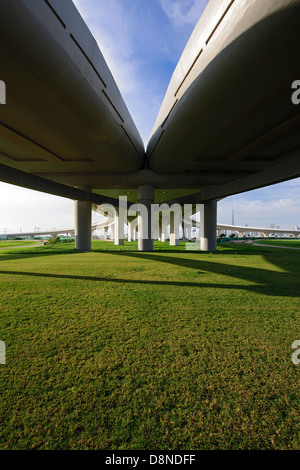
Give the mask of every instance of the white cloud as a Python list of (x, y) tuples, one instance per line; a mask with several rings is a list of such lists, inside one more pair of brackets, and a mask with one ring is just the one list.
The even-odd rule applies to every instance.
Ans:
[[(99, 0), (97, 9), (93, 0), (73, 0), (73, 1), (87, 24), (97, 42), (102, 53), (122, 93), (130, 93), (138, 82), (137, 69), (137, 64), (134, 58), (134, 48), (131, 38), (131, 31), (127, 20), (127, 14), (123, 3), (113, 0), (109, 0), (109, 8), (99, 8)], [(105, 20), (104, 22), (102, 10), (105, 14)]]
[[(140, 19), (134, 9), (129, 9), (127, 3), (114, 0), (109, 0), (109, 9), (105, 0), (73, 0), (80, 13), (94, 36), (120, 91), (145, 144), (147, 140), (157, 115), (163, 96), (157, 97), (157, 93), (154, 92), (154, 84), (145, 81), (143, 75), (143, 61), (145, 60), (140, 53), (135, 32), (138, 27), (140, 28)], [(156, 104), (159, 99), (159, 105)]]
[[(12, 185), (0, 182), (0, 234), (5, 233), (19, 233), (21, 227), (23, 233), (27, 231), (34, 231), (34, 227), (38, 227), (43, 231), (52, 229), (69, 229), (74, 227), (74, 202), (71, 200), (48, 194), (27, 189)], [(98, 221), (99, 217), (93, 211), (93, 219)]]
[(163, 10), (172, 23), (175, 28), (177, 29), (187, 25), (195, 25), (195, 20), (199, 19), (206, 6), (208, 2), (207, 0), (158, 0)]
[(245, 225), (246, 223), (250, 226), (267, 227), (271, 224), (279, 225), (282, 228), (288, 228), (300, 226), (300, 179), (296, 179), (290, 181), (258, 190), (226, 198), (218, 203), (218, 222), (231, 224), (232, 214), (232, 209), (234, 209), (235, 221), (235, 225)]
[(0, 203), (0, 233), (7, 232), (19, 232), (22, 226), (22, 231), (32, 231), (36, 225), (42, 229), (46, 229), (62, 227), (68, 228), (74, 226), (73, 206), (73, 202), (67, 199), (58, 197), (3, 183), (0, 183), (0, 192), (1, 196)]
[(80, 13), (90, 29), (110, 69), (136, 125), (146, 145), (161, 105), (169, 81), (192, 29), (197, 22), (208, 0), (157, 0), (165, 14), (158, 13), (157, 5), (155, 1), (104, 0), (73, 0)]

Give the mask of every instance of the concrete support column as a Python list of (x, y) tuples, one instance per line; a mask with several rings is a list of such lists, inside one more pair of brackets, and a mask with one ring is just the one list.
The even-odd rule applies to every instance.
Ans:
[(170, 246), (178, 246), (179, 244), (179, 223), (178, 218), (174, 212), (175, 211), (170, 211)]
[(158, 240), (161, 241), (162, 241), (162, 221), (161, 217), (159, 217), (158, 224)]
[(111, 240), (114, 241), (115, 239), (115, 227), (114, 222), (111, 226)]
[(182, 240), (184, 241), (188, 241), (186, 239), (186, 235), (185, 230), (184, 223), (182, 223)]
[[(109, 227), (107, 226), (105, 227), (104, 228), (104, 240), (108, 240), (108, 231)], [(108, 212), (104, 212), (103, 216), (104, 215), (106, 217), (108, 216)]]
[(164, 217), (162, 217), (161, 224), (161, 241), (163, 242), (167, 242), (168, 238), (168, 235), (167, 230), (168, 226), (166, 221)]
[(154, 226), (154, 240), (158, 240), (160, 239), (159, 224), (160, 215), (158, 211), (154, 211), (153, 228)]
[(157, 221), (154, 225), (154, 240), (157, 240), (155, 241), (159, 240), (159, 224)]
[(136, 235), (137, 221), (137, 217), (128, 217), (127, 223), (128, 229), (128, 242), (132, 242), (136, 240)]
[(188, 241), (191, 241), (192, 235), (192, 228), (191, 226), (187, 226), (186, 228), (186, 232), (185, 236)]
[(120, 219), (120, 216), (119, 209), (116, 209), (115, 218), (115, 224), (114, 237), (114, 241), (115, 245), (123, 246), (124, 244), (124, 225), (122, 217)]
[[(75, 236), (75, 250), (87, 251), (91, 251), (91, 219), (92, 203), (88, 202), (78, 201), (74, 201), (74, 214)], [(86, 186), (76, 186), (77, 189), (79, 189), (91, 192), (91, 188)]]
[(217, 248), (217, 240), (216, 236), (217, 224), (217, 200), (212, 200), (200, 205), (200, 246), (201, 250), (206, 251), (215, 251)]
[(153, 251), (152, 224), (153, 226), (152, 215), (152, 205), (154, 202), (154, 188), (150, 185), (142, 185), (138, 187), (138, 202), (141, 206), (139, 207), (138, 224), (138, 247), (139, 251)]
[(132, 241), (136, 241), (137, 239), (137, 232), (138, 222), (138, 218), (134, 219), (134, 220), (131, 225), (132, 225)]
[(108, 240), (108, 226), (106, 227), (104, 227), (104, 240)]
[(128, 232), (128, 236), (127, 238), (128, 242), (134, 241), (131, 239), (133, 238), (132, 235), (133, 235), (132, 232), (132, 222), (128, 220), (127, 222)]

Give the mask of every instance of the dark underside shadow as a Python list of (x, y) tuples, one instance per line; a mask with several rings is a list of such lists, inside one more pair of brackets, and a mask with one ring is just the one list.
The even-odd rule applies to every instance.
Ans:
[[(108, 254), (117, 256), (125, 259), (132, 259), (165, 263), (177, 267), (190, 268), (193, 272), (193, 276), (184, 281), (145, 279), (129, 279), (125, 277), (130, 274), (130, 269), (123, 278), (111, 276), (90, 276), (54, 273), (45, 273), (20, 271), (0, 270), (0, 274), (57, 279), (66, 279), (101, 283), (106, 282), (110, 283), (143, 285), (187, 287), (197, 289), (211, 288), (218, 289), (237, 289), (272, 296), (281, 296), (298, 297), (300, 273), (299, 255), (294, 252), (293, 254), (284, 252), (279, 253), (273, 250), (265, 251), (260, 249), (253, 251), (235, 251), (229, 249), (217, 252), (211, 256), (202, 252), (176, 251), (139, 252), (131, 251), (106, 251), (94, 250), (95, 254), (103, 255)], [(222, 257), (228, 255), (239, 258), (251, 257), (258, 254), (263, 256), (267, 262), (275, 266), (275, 270), (244, 266), (222, 262)], [(31, 257), (78, 253), (73, 250), (62, 250), (50, 252), (13, 254), (1, 256), (1, 259), (19, 259)], [(210, 273), (221, 276), (220, 283), (215, 281), (210, 283), (207, 277)], [(205, 273), (205, 278), (201, 283), (201, 277)], [(224, 275), (228, 280), (228, 285), (224, 279)], [(232, 283), (232, 279), (236, 279), (237, 283)], [(245, 286), (245, 281), (251, 284)]]

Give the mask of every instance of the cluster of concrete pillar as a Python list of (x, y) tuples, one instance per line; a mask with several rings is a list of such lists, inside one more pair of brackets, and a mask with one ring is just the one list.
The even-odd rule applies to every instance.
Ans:
[[(170, 210), (170, 217), (169, 221), (165, 218), (160, 216), (160, 213), (151, 210), (154, 200), (154, 188), (149, 185), (138, 186), (138, 204), (131, 206), (131, 212), (126, 213), (126, 206), (122, 208), (122, 200), (119, 207), (115, 209), (115, 215), (114, 222), (111, 226), (111, 237), (114, 241), (115, 245), (124, 245), (125, 232), (123, 227), (127, 222), (128, 230), (128, 241), (133, 241), (138, 240), (138, 247), (139, 251), (153, 251), (153, 239), (165, 242), (169, 239), (167, 230), (169, 224), (170, 230), (170, 234), (169, 241), (171, 246), (175, 246), (179, 245), (179, 230), (182, 222), (177, 211)], [(217, 204), (216, 200), (211, 200), (200, 205), (200, 249), (204, 251), (216, 251), (217, 226)], [(75, 201), (75, 249), (83, 251), (91, 251), (91, 218), (92, 204), (88, 202)], [(192, 224), (182, 224), (183, 240), (191, 240), (192, 228)], [(108, 239), (108, 226), (104, 230), (106, 239)], [(79, 189), (90, 190), (90, 188), (80, 186)]]

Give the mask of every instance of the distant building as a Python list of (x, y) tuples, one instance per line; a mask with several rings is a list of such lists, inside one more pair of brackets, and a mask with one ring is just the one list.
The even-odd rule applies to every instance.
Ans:
[(235, 224), (234, 207), (233, 209), (232, 207), (232, 220), (231, 225), (234, 226)]

